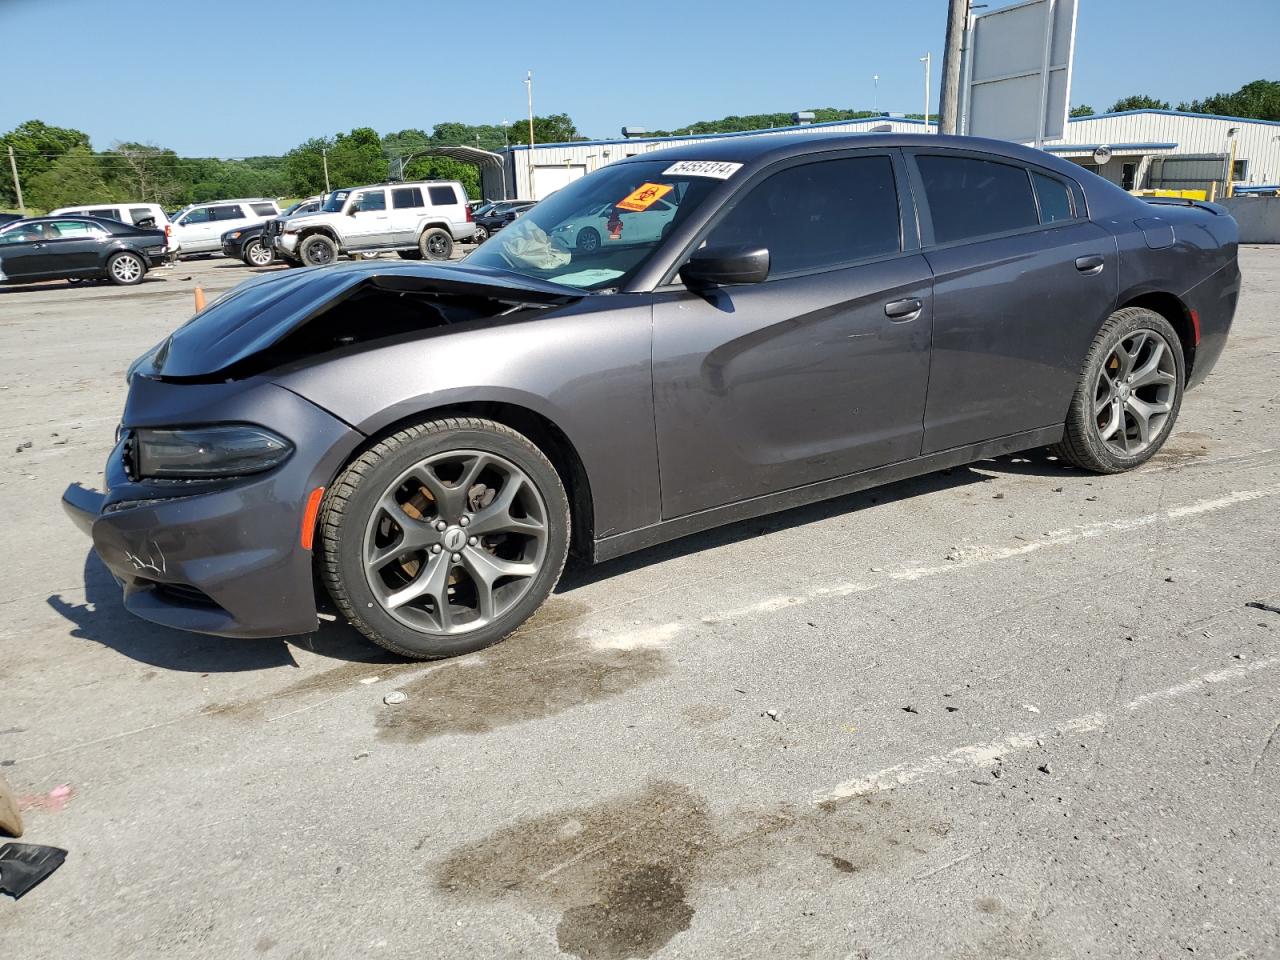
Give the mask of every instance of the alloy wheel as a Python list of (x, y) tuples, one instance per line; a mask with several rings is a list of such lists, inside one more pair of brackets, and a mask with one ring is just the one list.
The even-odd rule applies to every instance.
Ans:
[(142, 268), (140, 263), (136, 257), (129, 255), (123, 255), (116, 258), (111, 265), (112, 276), (122, 283), (131, 283), (139, 278)]
[(383, 491), (364, 531), (363, 556), (367, 581), (376, 599), (391, 616), (418, 632), (457, 635), (477, 630), (505, 614), (527, 594), (545, 560), (548, 542), (548, 512), (543, 496), (529, 476), (504, 456), (475, 450), (462, 450), (433, 455), (406, 470)]
[(272, 253), (261, 242), (250, 244), (249, 253), (249, 258), (252, 263), (257, 266), (265, 266), (270, 264), (272, 259)]
[(1112, 452), (1124, 457), (1132, 457), (1144, 451), (1160, 434), (1173, 406), (1177, 384), (1177, 368), (1171, 346), (1160, 333), (1149, 329), (1139, 329), (1129, 334), (1118, 342), (1104, 361), (1095, 385), (1093, 402), (1094, 422), (1100, 439)]
[(448, 249), (445, 236), (441, 234), (437, 234), (428, 237), (428, 249), (430, 254), (434, 257), (443, 257), (447, 255)]

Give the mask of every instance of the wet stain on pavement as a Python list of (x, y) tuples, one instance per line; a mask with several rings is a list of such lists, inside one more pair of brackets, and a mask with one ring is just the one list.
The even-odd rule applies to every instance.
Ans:
[(1153, 462), (1175, 463), (1207, 457), (1215, 445), (1221, 443), (1207, 434), (1187, 431), (1171, 435), (1162, 447), (1152, 458)]
[(406, 662), (388, 653), (384, 658), (375, 653), (372, 660), (357, 662), (348, 662), (303, 676), (278, 690), (249, 699), (214, 704), (205, 710), (204, 714), (258, 720), (268, 713), (288, 711), (290, 701), (303, 701), (311, 695), (326, 691), (337, 693), (367, 678), (383, 679), (411, 671), (420, 671), (426, 666), (420, 662)]
[(405, 703), (380, 709), (377, 719), (380, 740), (410, 744), (448, 733), (476, 734), (547, 716), (617, 696), (634, 687), (665, 675), (671, 664), (659, 645), (598, 644), (578, 636), (581, 626), (578, 620), (585, 607), (563, 599), (551, 602), (505, 642), (474, 655), (440, 665), (398, 687), (408, 695)]
[(786, 806), (717, 815), (687, 787), (660, 780), (630, 795), (516, 822), (456, 851), (437, 868), (437, 887), (455, 895), (492, 901), (514, 898), (526, 906), (560, 911), (555, 933), (560, 950), (586, 960), (618, 960), (649, 957), (692, 925), (699, 886), (730, 887), (742, 880), (755, 882), (789, 851), (808, 848), (815, 857), (809, 885), (819, 889), (863, 870), (890, 869), (928, 853), (950, 829), (950, 823), (920, 816), (904, 799), (861, 800), (830, 810)]

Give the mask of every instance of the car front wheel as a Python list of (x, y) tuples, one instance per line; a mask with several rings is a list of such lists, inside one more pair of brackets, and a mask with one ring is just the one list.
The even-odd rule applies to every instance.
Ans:
[(249, 266), (264, 267), (270, 265), (274, 259), (273, 250), (265, 246), (257, 239), (252, 239), (245, 246), (242, 257), (243, 261)]
[(319, 574), (342, 613), (369, 639), (399, 654), (420, 660), (472, 652), (502, 640), (533, 614), (553, 589), (566, 559), (569, 537), (569, 504), (557, 471), (533, 442), (500, 423), (474, 418), (450, 418), (413, 425), (386, 437), (350, 464), (327, 493), (319, 522)]
[(142, 281), (146, 272), (146, 266), (141, 257), (135, 254), (123, 251), (112, 256), (107, 265), (107, 275), (112, 282), (118, 285), (135, 285)]
[(489, 233), (488, 229), (481, 225), (476, 225), (473, 242), (478, 245), (483, 243), (488, 239)]
[(324, 266), (334, 263), (338, 256), (338, 248), (336, 243), (330, 238), (320, 233), (307, 238), (303, 241), (299, 249), (300, 259), (305, 266)]
[(1063, 439), (1053, 450), (1060, 457), (1079, 468), (1100, 473), (1113, 473), (1135, 468), (1151, 458), (1166, 441), (1177, 419), (1185, 383), (1185, 361), (1181, 342), (1166, 318), (1146, 308), (1124, 308), (1112, 314), (1099, 332), (1089, 352), (1068, 413)]

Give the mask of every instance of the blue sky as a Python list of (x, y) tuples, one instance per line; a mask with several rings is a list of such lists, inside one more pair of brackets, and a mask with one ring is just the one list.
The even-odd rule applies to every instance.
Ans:
[[(623, 124), (668, 129), (700, 119), (819, 106), (872, 108), (873, 74), (879, 74), (879, 109), (918, 112), (923, 100), (922, 54), (935, 56), (934, 110), (945, 23), (946, 0), (746, 0), (647, 5), (596, 0), (493, 0), (467, 3), (409, 0), (0, 0), (0, 30), (7, 83), (0, 105), (0, 132), (29, 118), (84, 129), (99, 149), (118, 139), (153, 142), (193, 157), (281, 153), (309, 137), (367, 124), (383, 132), (453, 120), (472, 123), (515, 121), (526, 115), (524, 71), (533, 69), (536, 113), (567, 112), (589, 136), (613, 136)], [(1100, 111), (1119, 96), (1142, 91), (1172, 101), (1228, 91), (1257, 78), (1280, 79), (1275, 30), (1276, 0), (1242, 0), (1216, 7), (1199, 0), (1081, 0), (1072, 103), (1088, 102)]]

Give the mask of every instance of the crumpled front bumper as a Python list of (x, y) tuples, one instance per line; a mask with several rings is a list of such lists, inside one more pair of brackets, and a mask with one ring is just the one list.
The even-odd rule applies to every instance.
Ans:
[[(318, 625), (311, 551), (302, 545), (302, 530), (308, 494), (327, 484), (363, 436), (315, 406), (274, 385), (245, 402), (258, 416), (243, 416), (239, 403), (214, 405), (215, 418), (203, 422), (257, 422), (292, 440), (296, 448), (287, 461), (269, 472), (220, 483), (164, 483), (130, 480), (124, 465), (123, 440), (110, 455), (105, 472), (105, 494), (73, 483), (63, 494), (63, 507), (74, 523), (91, 536), (95, 551), (122, 587), (125, 609), (151, 622), (178, 629), (228, 637), (275, 637), (310, 632)], [(163, 406), (151, 410), (152, 423), (140, 423), (126, 415), (126, 429), (158, 425)], [(192, 420), (175, 411), (169, 425), (190, 425)], [(162, 385), (169, 389), (193, 392), (204, 387)]]

